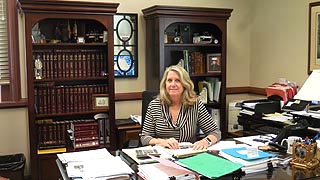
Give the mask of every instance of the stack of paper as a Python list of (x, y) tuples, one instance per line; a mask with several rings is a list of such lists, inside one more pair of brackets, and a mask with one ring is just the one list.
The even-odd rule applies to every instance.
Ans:
[(257, 156), (248, 156), (248, 152), (247, 147), (238, 147), (240, 148), (222, 149), (219, 154), (219, 155), (233, 162), (236, 162), (241, 164), (244, 166), (241, 168), (246, 174), (264, 171), (268, 169), (268, 164), (271, 163), (275, 166), (278, 160), (278, 159), (274, 154), (268, 153), (258, 150), (256, 151), (258, 152)]
[(103, 149), (91, 150), (87, 151), (64, 153), (58, 155), (59, 160), (65, 165), (68, 177), (74, 179), (74, 178), (83, 179), (108, 179), (113, 178), (122, 179), (127, 179), (134, 173), (132, 169), (124, 162), (119, 157), (115, 157), (110, 154), (104, 147)]
[(179, 180), (194, 180), (199, 179), (197, 174), (169, 160), (155, 157), (151, 157), (159, 163), (154, 163), (148, 164), (138, 165), (138, 169), (139, 169), (138, 175), (145, 180), (155, 180), (153, 179), (162, 180), (174, 179)]

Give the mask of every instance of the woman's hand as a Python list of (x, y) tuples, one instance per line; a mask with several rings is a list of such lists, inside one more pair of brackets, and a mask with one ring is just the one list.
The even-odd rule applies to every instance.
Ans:
[(209, 145), (209, 144), (206, 140), (202, 139), (203, 140), (196, 141), (192, 146), (194, 150), (200, 150), (207, 149)]
[(179, 149), (179, 145), (178, 141), (174, 138), (171, 138), (167, 139), (157, 139), (157, 143), (156, 143), (157, 145), (171, 149)]

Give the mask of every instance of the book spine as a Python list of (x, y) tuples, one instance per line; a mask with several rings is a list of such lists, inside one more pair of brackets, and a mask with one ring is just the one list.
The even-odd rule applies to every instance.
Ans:
[(82, 148), (95, 147), (99, 146), (99, 142), (98, 140), (94, 140), (92, 141), (88, 141), (74, 142), (74, 148), (77, 149)]

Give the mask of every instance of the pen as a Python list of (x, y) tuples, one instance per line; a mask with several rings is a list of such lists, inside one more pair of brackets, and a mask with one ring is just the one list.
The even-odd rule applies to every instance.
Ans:
[(264, 139), (260, 139), (256, 138), (254, 139), (253, 140), (253, 141), (265, 143), (265, 142), (269, 142), (271, 140)]
[(320, 135), (320, 131), (318, 131), (318, 132), (313, 138), (313, 142), (314, 142), (318, 139)]

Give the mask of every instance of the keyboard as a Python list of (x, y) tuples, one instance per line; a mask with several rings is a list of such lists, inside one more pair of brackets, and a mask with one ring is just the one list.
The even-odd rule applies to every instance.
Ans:
[(160, 157), (161, 154), (159, 153), (158, 152), (156, 149), (147, 149), (143, 150), (141, 149), (137, 149), (136, 152), (136, 157), (139, 159), (146, 159), (150, 158), (149, 155), (156, 156), (156, 157)]
[(262, 134), (274, 134), (276, 135), (280, 134), (281, 130), (280, 128), (269, 126), (260, 126), (262, 127), (258, 127), (255, 131), (256, 131)]

